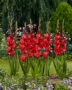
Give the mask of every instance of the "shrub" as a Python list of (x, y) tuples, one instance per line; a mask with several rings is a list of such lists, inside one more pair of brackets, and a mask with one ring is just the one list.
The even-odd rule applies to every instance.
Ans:
[(52, 32), (56, 32), (56, 27), (58, 18), (60, 21), (60, 25), (59, 23), (60, 27), (60, 31), (62, 27), (62, 22), (64, 18), (64, 31), (69, 32), (70, 33), (72, 29), (72, 8), (69, 4), (65, 2), (61, 2), (56, 10), (56, 11), (52, 17), (51, 20), (51, 30)]

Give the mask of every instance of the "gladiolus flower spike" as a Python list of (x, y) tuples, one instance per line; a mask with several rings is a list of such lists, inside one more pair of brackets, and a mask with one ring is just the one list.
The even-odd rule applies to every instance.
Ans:
[(66, 39), (65, 35), (62, 35), (62, 39), (61, 40), (61, 35), (60, 31), (58, 31), (55, 36), (54, 41), (54, 48), (56, 55), (58, 55), (66, 51), (66, 43), (67, 37)]
[[(44, 33), (44, 37), (42, 37), (42, 33), (39, 29), (36, 35), (36, 38), (33, 33), (32, 31), (30, 34), (24, 33), (20, 41), (20, 48), (22, 51), (24, 55), (28, 55), (31, 59), (33, 56), (33, 55), (37, 58), (39, 58), (42, 54), (45, 59), (48, 55), (50, 50), (51, 39), (51, 35), (50, 37), (51, 33), (50, 32), (45, 34)], [(41, 48), (45, 48), (44, 52), (41, 52)], [(23, 59), (21, 57), (20, 58), (23, 62)], [(25, 59), (26, 59), (26, 58), (25, 57)]]
[(13, 35), (9, 35), (7, 38), (7, 47), (8, 47), (7, 51), (8, 51), (10, 56), (13, 56), (15, 54), (15, 50), (17, 46), (16, 42), (15, 44), (14, 36)]

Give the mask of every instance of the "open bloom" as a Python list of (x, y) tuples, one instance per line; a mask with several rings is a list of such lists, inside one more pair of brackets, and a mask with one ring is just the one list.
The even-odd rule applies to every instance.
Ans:
[(37, 52), (34, 53), (34, 55), (37, 59), (38, 58), (41, 56), (41, 53), (37, 51)]
[(29, 57), (32, 58), (33, 54), (31, 50), (28, 54)]
[[(43, 38), (42, 35), (42, 33), (39, 29), (37, 33), (35, 37), (32, 31), (30, 34), (24, 33), (20, 41), (20, 47), (19, 48), (23, 51), (21, 52), (25, 55), (28, 55), (31, 59), (33, 55), (37, 58), (38, 58), (42, 55), (44, 56), (42, 57), (46, 58), (48, 55), (50, 50), (51, 38), (51, 33), (50, 32), (45, 34)], [(45, 52), (42, 54), (41, 49), (44, 48), (45, 48)]]
[(62, 40), (61, 37), (61, 33), (58, 31), (54, 39), (54, 49), (56, 54), (58, 55), (66, 51), (66, 40), (67, 40), (65, 36), (66, 35), (62, 35)]
[(26, 57), (26, 55), (21, 55), (20, 58), (22, 61), (25, 61)]
[(43, 52), (42, 54), (44, 58), (47, 58), (48, 54), (50, 53), (46, 51), (47, 52)]
[(10, 56), (13, 56), (15, 54), (15, 50), (17, 46), (16, 42), (15, 44), (14, 36), (13, 35), (9, 35), (7, 38), (7, 43), (8, 49), (5, 51), (8, 51)]
[(15, 54), (15, 50), (14, 52), (13, 50), (9, 52), (9, 55), (12, 56)]

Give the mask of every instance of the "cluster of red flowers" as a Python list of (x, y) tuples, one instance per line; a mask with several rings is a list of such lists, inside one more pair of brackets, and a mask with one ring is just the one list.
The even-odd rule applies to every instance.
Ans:
[[(51, 38), (51, 33), (49, 32), (45, 33), (43, 38), (42, 33), (39, 29), (37, 33), (36, 35), (36, 37), (32, 31), (30, 34), (24, 33), (21, 38), (20, 43), (20, 47), (19, 47), (22, 51), (23, 54), (20, 56), (20, 58), (22, 61), (26, 61), (25, 60), (27, 56), (28, 55), (31, 59), (33, 56), (33, 55), (37, 58), (39, 58), (41, 55), (45, 58), (47, 58), (48, 55), (50, 50)], [(63, 33), (62, 38), (61, 35), (60, 31), (58, 31), (55, 36), (54, 41), (54, 49), (56, 54), (58, 55), (66, 51), (66, 41), (67, 39)], [(10, 56), (13, 56), (15, 54), (15, 50), (17, 46), (17, 44), (15, 42), (13, 35), (9, 35), (7, 38), (7, 44), (8, 48), (7, 51), (8, 51)]]
[[(23, 62), (26, 58), (27, 56), (28, 55), (31, 59), (33, 55), (37, 58), (39, 58), (42, 54), (45, 59), (48, 55), (50, 50), (51, 39), (50, 35), (52, 34), (50, 33), (48, 33), (44, 34), (44, 37), (42, 37), (42, 31), (41, 33), (39, 29), (37, 33), (35, 38), (35, 36), (34, 35), (32, 31), (30, 34), (24, 33), (20, 41), (20, 49), (21, 49), (23, 54), (20, 56), (20, 58)], [(45, 48), (43, 49), (45, 49), (44, 52), (41, 52), (41, 49)]]
[(10, 56), (13, 56), (15, 54), (15, 50), (17, 46), (17, 44), (15, 44), (15, 41), (13, 35), (9, 35), (7, 38), (7, 44), (8, 48), (7, 51), (8, 51)]
[(54, 49), (56, 54), (58, 55), (66, 51), (66, 43), (67, 37), (66, 39), (65, 34), (64, 36), (63, 34), (61, 39), (61, 35), (60, 31), (58, 31), (55, 36), (54, 41)]

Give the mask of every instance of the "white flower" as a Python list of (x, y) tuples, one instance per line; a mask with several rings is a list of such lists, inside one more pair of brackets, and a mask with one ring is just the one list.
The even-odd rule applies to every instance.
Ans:
[(21, 30), (21, 27), (18, 29)]
[(25, 28), (26, 27), (23, 27), (23, 31)]

